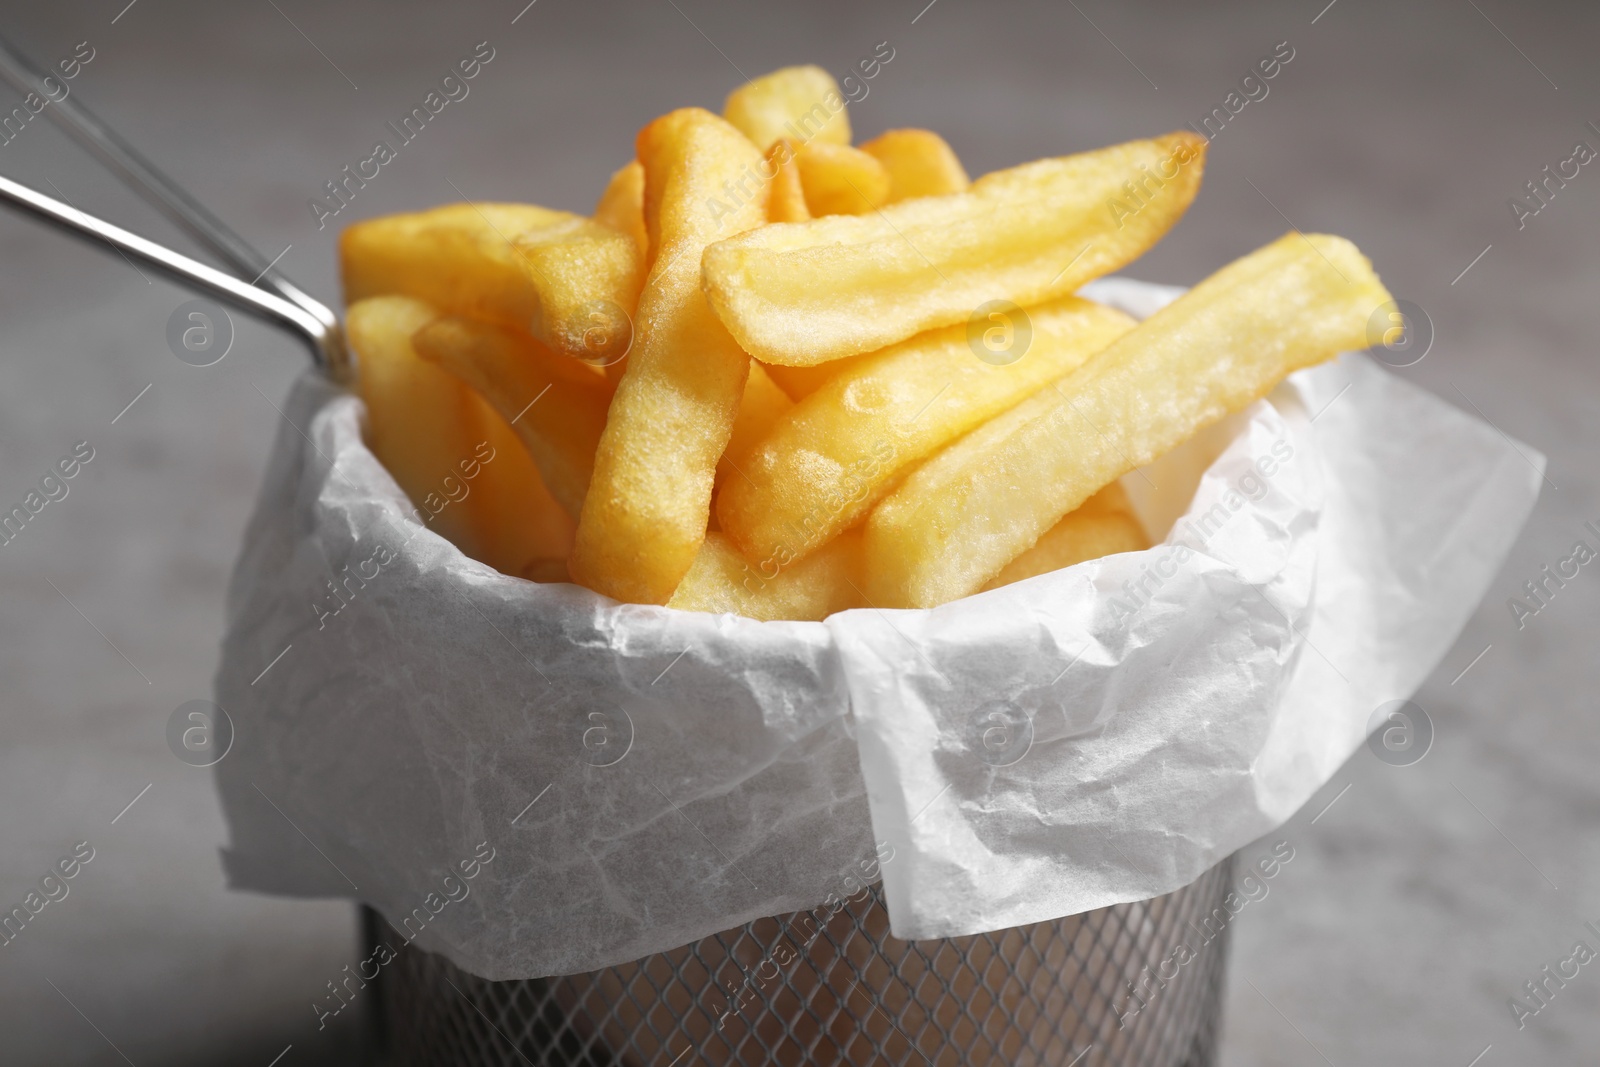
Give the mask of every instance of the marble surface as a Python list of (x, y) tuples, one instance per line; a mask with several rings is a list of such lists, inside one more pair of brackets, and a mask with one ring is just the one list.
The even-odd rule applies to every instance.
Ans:
[[(1347, 234), (1373, 258), (1394, 292), (1426, 308), (1437, 336), (1427, 359), (1401, 372), (1549, 456), (1548, 484), (1534, 516), (1483, 606), (1417, 698), (1434, 725), (1433, 749), (1413, 766), (1389, 766), (1363, 750), (1297, 818), (1245, 854), (1288, 840), (1296, 857), (1236, 923), (1221, 1062), (1250, 1067), (1284, 1064), (1581, 1064), (1600, 1040), (1600, 971), (1586, 966), (1519, 1029), (1506, 1002), (1545, 965), (1564, 959), (1600, 911), (1600, 730), (1593, 712), (1600, 577), (1585, 568), (1519, 629), (1506, 602), (1596, 522), (1599, 171), (1587, 165), (1520, 229), (1506, 201), (1584, 140), (1600, 149), (1594, 6), (1494, 2), (1177, 4), (912, 2), (751, 5), (698, 0), (596, 5), (559, 1), (216, 5), (183, 0), (36, 5), (6, 13), (5, 32), (31, 55), (53, 62), (87, 39), (95, 53), (72, 88), (256, 244), (314, 293), (334, 294), (334, 226), (318, 231), (306, 202), (481, 40), (497, 50), (466, 99), (450, 105), (335, 221), (461, 198), (506, 198), (586, 211), (642, 123), (669, 105), (715, 105), (744, 76), (801, 60), (843, 71), (886, 39), (896, 52), (851, 116), (860, 134), (916, 124), (941, 129), (974, 172), (1174, 128), (1209, 113), (1258, 59), (1286, 40), (1295, 57), (1215, 138), (1205, 189), (1184, 224), (1133, 273), (1182, 284), (1293, 226)], [(173, 758), (163, 734), (173, 708), (210, 692), (228, 570), (280, 417), (274, 407), (305, 360), (294, 344), (241, 318), (233, 351), (213, 368), (186, 367), (167, 350), (164, 325), (185, 294), (118, 259), (0, 215), (0, 502), (15, 503), (79, 440), (96, 450), (83, 472), (0, 555), (0, 901), (17, 902), (79, 840), (96, 856), (0, 956), (0, 1060), (15, 1064), (353, 1063), (362, 1037), (354, 1013), (319, 1033), (309, 1004), (356, 951), (349, 907), (227, 893), (215, 853), (225, 835), (208, 775)], [(0, 170), (165, 240), (174, 233), (40, 119), (0, 148)]]

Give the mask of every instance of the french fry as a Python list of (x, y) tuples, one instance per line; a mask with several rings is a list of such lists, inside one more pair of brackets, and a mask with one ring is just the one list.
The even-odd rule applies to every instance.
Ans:
[(819, 621), (840, 610), (861, 605), (859, 583), (860, 535), (853, 531), (839, 537), (808, 558), (781, 568), (769, 562), (765, 568), (753, 568), (726, 538), (717, 532), (708, 534), (688, 572), (667, 603), (668, 608), (717, 613), (729, 612), (760, 620), (800, 620)]
[(1161, 456), (1197, 431), (1263, 396), (1292, 371), (1366, 345), (1366, 324), (1373, 311), (1391, 299), (1364, 256), (1343, 238), (1293, 232), (1225, 267), (1111, 345), (1077, 371), (956, 442), (918, 468), (868, 517), (864, 570), (869, 581), (868, 596), (879, 607), (928, 607), (980, 590), (1013, 559), (1089, 496), (1125, 473)]
[(806, 221), (812, 217), (807, 206), (799, 169), (795, 157), (797, 150), (793, 142), (785, 138), (774, 143), (765, 156), (765, 173), (772, 174), (769, 197), (768, 222), (795, 222)]
[(1039, 538), (1038, 542), (1009, 562), (983, 589), (992, 589), (1090, 560), (1119, 553), (1145, 550), (1150, 543), (1119, 482), (1112, 482), (1065, 516)]
[(1069, 292), (1141, 255), (1183, 214), (1199, 187), (1207, 140), (1185, 131), (1072, 156), (1043, 160), (981, 177), (966, 192), (905, 200), (864, 216), (838, 216), (770, 226), (719, 241), (704, 251), (704, 285), (713, 309), (746, 351), (767, 364), (810, 365), (881, 348), (923, 331), (962, 322), (985, 302), (1001, 296), (1024, 307)]
[(738, 463), (744, 476), (727, 480), (716, 506), (721, 528), (751, 560), (802, 558), (865, 515), (911, 465), (993, 416), (1024, 400), (1046, 383), (1066, 375), (1136, 325), (1133, 319), (1120, 311), (1075, 297), (1066, 297), (1030, 310), (1031, 340), (1021, 357), (999, 365), (977, 357), (966, 326), (930, 331), (856, 361), (794, 407)]
[(525, 260), (539, 298), (529, 333), (555, 351), (597, 368), (619, 363), (629, 352), (633, 338), (633, 315), (643, 277), (642, 262), (635, 236), (616, 232), (611, 227), (587, 221), (583, 229), (557, 235), (527, 235), (517, 238), (517, 248)]
[(882, 163), (864, 151), (848, 146), (813, 140), (799, 147), (795, 159), (808, 212), (813, 217), (843, 214), (859, 215), (874, 211), (888, 201), (890, 193), (890, 175)]
[(414, 331), (437, 315), (426, 303), (393, 295), (361, 301), (347, 311), (347, 332), (359, 362), (358, 390), (366, 406), (366, 434), (369, 446), (416, 505), (416, 516), (467, 554), (507, 574), (518, 574), (536, 557), (567, 554), (575, 526), (550, 497), (521, 443), (497, 414), (460, 382), (419, 356), (410, 341)]
[(538, 558), (529, 562), (518, 575), (527, 580), (540, 583), (566, 583), (570, 582), (566, 558)]
[(632, 160), (612, 175), (595, 208), (594, 217), (596, 221), (633, 237), (639, 252), (640, 262), (647, 266), (649, 262), (649, 247), (643, 212), (644, 180), (643, 169), (637, 160)]
[(553, 373), (548, 364), (558, 361), (524, 334), (458, 316), (435, 317), (416, 330), (411, 340), (418, 355), (480, 394), (514, 429), (537, 467), (549, 492), (574, 519), (579, 515), (592, 475), (595, 451), (606, 419), (607, 397), (599, 384), (580, 386)]
[(807, 367), (790, 367), (773, 364), (760, 364), (769, 377), (792, 399), (797, 402), (820, 388), (829, 378), (860, 361), (871, 358), (871, 353)]
[[(596, 207), (595, 220), (632, 236), (638, 249), (641, 279), (647, 271), (651, 260), (648, 234), (644, 219), (643, 203), (644, 193), (644, 174), (642, 165), (634, 159), (613, 174)], [(626, 323), (626, 335), (619, 332), (609, 336), (603, 346), (609, 349), (608, 359), (602, 361), (607, 382), (613, 388), (625, 368), (626, 348), (618, 357), (617, 350), (623, 347), (624, 338), (631, 346), (632, 324), (631, 319)], [(602, 320), (611, 319), (619, 331), (623, 324), (613, 315), (602, 315)]]
[(578, 217), (534, 205), (505, 203), (457, 203), (418, 212), (392, 215), (361, 221), (346, 228), (340, 235), (340, 261), (345, 300), (349, 305), (372, 296), (400, 294), (427, 301), (439, 309), (525, 328), (535, 312), (536, 297), (524, 264), (514, 250), (513, 235), (566, 224)]
[(715, 470), (730, 437), (751, 362), (712, 312), (701, 288), (699, 264), (704, 247), (718, 237), (765, 223), (766, 186), (714, 216), (706, 204), (762, 162), (761, 153), (733, 126), (702, 109), (675, 110), (646, 126), (637, 139), (637, 155), (645, 170), (646, 220), (656, 258), (639, 301), (637, 337), (613, 399), (595, 458), (593, 483), (584, 503), (569, 569), (579, 583), (623, 602), (664, 604), (690, 567), (706, 533)]
[(953, 150), (943, 138), (930, 130), (909, 128), (890, 130), (861, 145), (861, 150), (875, 157), (885, 168), (890, 178), (889, 203), (917, 197), (944, 195), (964, 191), (970, 184), (970, 179)]
[(461, 315), (529, 332), (559, 353), (600, 365), (615, 359), (627, 339), (643, 271), (635, 239), (609, 226), (573, 214), (520, 204), (466, 203), (363, 221), (344, 230), (340, 243), (342, 271), (347, 303), (390, 292), (425, 300), (444, 313)]
[(819, 66), (806, 65), (784, 68), (754, 79), (732, 92), (725, 101), (723, 117), (764, 152), (776, 141), (786, 137), (799, 144), (814, 140), (841, 145), (850, 145), (851, 133), (845, 102), (833, 77)]
[(743, 477), (735, 470), (744, 460), (745, 455), (794, 404), (787, 394), (766, 374), (761, 365), (752, 361), (738, 410), (726, 448), (718, 464), (717, 480), (721, 483), (731, 477)]
[(366, 299), (349, 306), (346, 316), (348, 342), (358, 361), (357, 390), (366, 408), (364, 437), (369, 447), (417, 508), (418, 519), (471, 556), (480, 551), (475, 524), (468, 509), (457, 504), (466, 490), (458, 462), (475, 461), (476, 429), (469, 392), (451, 376), (419, 358), (409, 341), (413, 333), (436, 314), (430, 306), (410, 298), (389, 296)]
[(527, 576), (528, 568), (541, 559), (555, 558), (561, 561), (571, 552), (576, 522), (548, 492), (536, 465), (513, 427), (477, 393), (469, 392), (470, 406), (475, 409), (475, 422), (489, 448), (468, 498), (479, 533), (479, 552), (474, 557), (506, 574)]

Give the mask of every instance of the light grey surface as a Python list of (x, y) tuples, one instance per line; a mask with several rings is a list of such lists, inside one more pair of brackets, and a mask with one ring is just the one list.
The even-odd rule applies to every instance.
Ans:
[[(1406, 375), (1548, 454), (1550, 486), (1485, 605), (1418, 698), (1437, 728), (1433, 751), (1414, 767), (1388, 767), (1364, 752), (1281, 834), (1297, 856), (1237, 921), (1224, 1064), (1459, 1064), (1543, 1064), (1588, 1063), (1600, 1032), (1600, 971), (1587, 966), (1519, 1033), (1506, 999), (1585, 934), (1579, 920), (1600, 919), (1595, 640), (1600, 578), (1587, 566), (1519, 633), (1504, 602), (1600, 519), (1595, 483), (1598, 170), (1591, 163), (1519, 232), (1505, 201), (1582, 139), (1600, 149), (1595, 67), (1600, 15), (1592, 6), (1490, 2), (1181, 5), (913, 3), (742, 5), (705, 0), (593, 5), (554, 0), (489, 4), (201, 4), (194, 2), (34, 5), (6, 13), (5, 28), (34, 57), (53, 61), (87, 38), (98, 52), (73, 89), (251, 239), (315, 293), (334, 295), (334, 226), (318, 232), (305, 202), (481, 40), (497, 50), (465, 100), (450, 105), (336, 221), (472, 196), (587, 210), (643, 122), (671, 105), (717, 105), (741, 75), (808, 60), (841, 72), (886, 39), (896, 52), (851, 116), (863, 137), (895, 124), (943, 131), (973, 172), (1161, 131), (1198, 119), (1277, 41), (1290, 41), (1296, 57), (1214, 142), (1205, 189), (1184, 224), (1131, 273), (1184, 284), (1295, 225), (1349, 235), (1373, 258), (1394, 292), (1426, 307), (1438, 332), (1433, 352)], [(0, 217), (0, 498), (8, 507), (81, 438), (97, 457), (1, 554), (0, 901), (15, 903), (76, 840), (90, 840), (97, 856), (0, 957), (0, 1062), (21, 1063), (263, 1063), (346, 1062), (348, 1034), (315, 1033), (310, 1003), (355, 952), (348, 907), (227, 894), (214, 853), (224, 834), (207, 774), (177, 762), (162, 738), (172, 708), (209, 692), (227, 572), (279, 416), (273, 407), (305, 359), (294, 343), (243, 321), (233, 352), (212, 369), (183, 366), (165, 348), (165, 319), (185, 294), (23, 221)], [(0, 152), (0, 170), (159, 237), (172, 233), (38, 120)]]

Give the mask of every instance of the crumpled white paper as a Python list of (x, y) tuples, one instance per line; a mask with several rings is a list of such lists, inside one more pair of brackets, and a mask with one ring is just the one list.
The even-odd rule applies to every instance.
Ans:
[[(235, 889), (367, 900), (418, 943), (489, 979), (523, 978), (588, 970), (663, 951), (755, 918), (823, 905), (881, 873), (897, 937), (946, 937), (999, 929), (1172, 891), (1291, 816), (1362, 742), (1374, 709), (1413, 692), (1456, 639), (1534, 503), (1544, 461), (1529, 462), (1496, 431), (1355, 355), (1294, 375), (1269, 398), (1123, 481), (1158, 546), (1083, 564), (931, 610), (842, 612), (823, 623), (761, 622), (616, 603), (571, 585), (539, 585), (499, 575), (420, 526), (408, 501), (359, 439), (360, 402), (309, 374), (296, 385), (234, 576), (217, 692), (236, 737), (216, 772), (233, 838), (223, 860)], [(1085, 293), (1145, 315), (1180, 290), (1108, 278)]]

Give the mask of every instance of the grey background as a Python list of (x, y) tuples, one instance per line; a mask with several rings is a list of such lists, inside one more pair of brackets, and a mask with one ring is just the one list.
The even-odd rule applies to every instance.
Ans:
[[(927, 2), (739, 4), (693, 0), (601, 5), (539, 0), (512, 25), (525, 0), (467, 4), (101, 1), (7, 7), (3, 26), (30, 55), (51, 62), (85, 39), (98, 51), (72, 88), (262, 249), (314, 293), (335, 294), (334, 227), (317, 232), (306, 202), (481, 40), (497, 49), (481, 76), (336, 221), (468, 197), (522, 199), (586, 212), (644, 121), (672, 105), (716, 106), (744, 76), (807, 60), (841, 73), (885, 39), (896, 51), (851, 119), (863, 138), (890, 126), (925, 125), (945, 133), (973, 173), (1167, 130), (1199, 118), (1281, 40), (1297, 55), (1214, 142), (1205, 189), (1184, 223), (1130, 274), (1184, 284), (1295, 226), (1346, 234), (1371, 256), (1394, 292), (1427, 308), (1438, 336), (1430, 356), (1404, 374), (1548, 455), (1550, 485), (1484, 605), (1418, 698), (1437, 730), (1432, 752), (1414, 767), (1388, 767), (1363, 750), (1295, 820), (1245, 854), (1287, 839), (1296, 858), (1236, 923), (1223, 1058), (1226, 1064), (1572, 1064), (1591, 1061), (1600, 1030), (1600, 964), (1585, 968), (1519, 1033), (1506, 1002), (1542, 966), (1564, 957), (1600, 912), (1600, 733), (1593, 713), (1600, 576), (1588, 567), (1519, 632), (1505, 601), (1600, 519), (1594, 462), (1600, 164), (1591, 164), (1519, 233), (1505, 201), (1582, 139), (1600, 149), (1595, 53), (1600, 12), (1591, 5), (1474, 0), (1181, 4)], [(173, 708), (210, 692), (228, 570), (280, 417), (273, 408), (305, 361), (296, 345), (246, 320), (222, 363), (200, 370), (174, 360), (163, 339), (167, 316), (187, 295), (109, 256), (0, 215), (0, 499), (8, 508), (79, 439), (95, 446), (95, 460), (0, 556), (0, 899), (9, 908), (79, 839), (97, 856), (0, 958), (0, 1063), (269, 1064), (350, 1063), (354, 1012), (319, 1034), (309, 1004), (356, 951), (349, 906), (228, 894), (215, 855), (224, 834), (209, 776), (170, 755), (162, 732)], [(40, 120), (0, 151), (0, 170), (163, 240), (174, 234)]]

